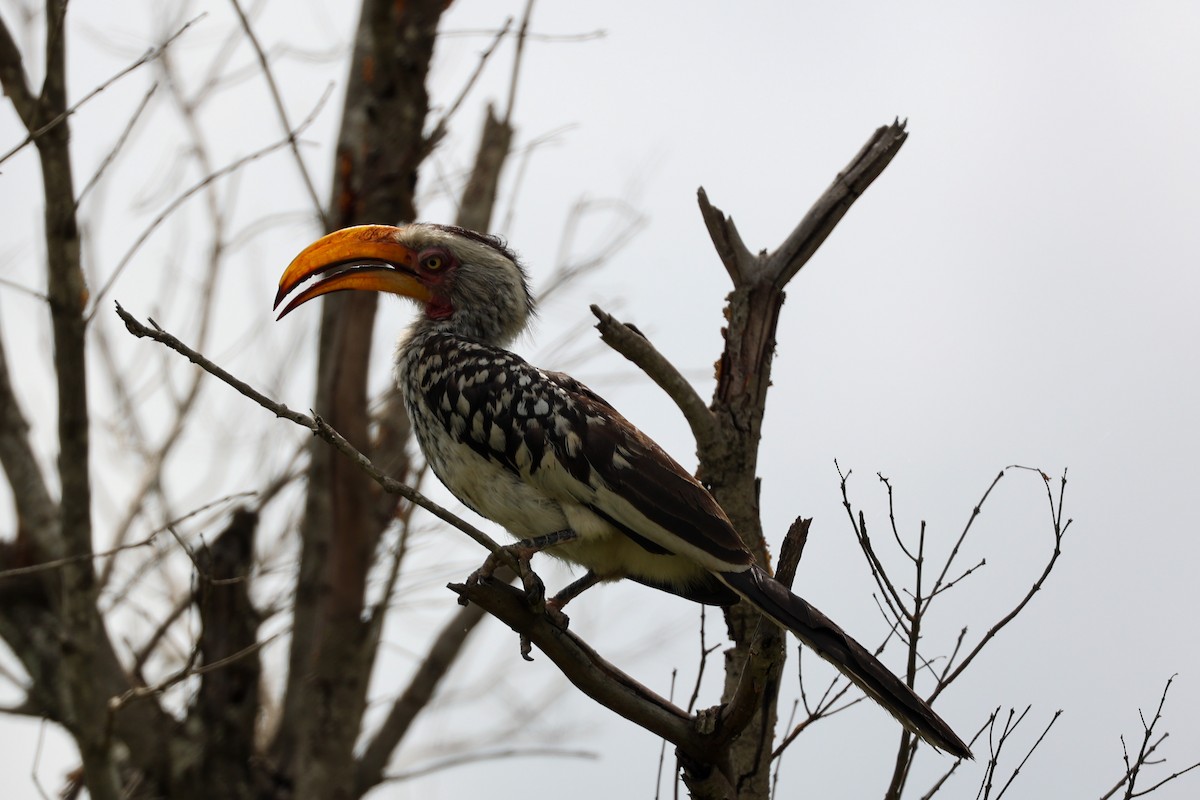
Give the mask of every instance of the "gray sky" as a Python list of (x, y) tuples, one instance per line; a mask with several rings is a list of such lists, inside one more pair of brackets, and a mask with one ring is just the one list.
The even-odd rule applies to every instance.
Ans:
[[(1015, 463), (1069, 476), (1066, 515), (1074, 518), (1060, 565), (1027, 611), (937, 703), (944, 716), (969, 736), (996, 706), (1032, 707), (1020, 751), (1059, 708), (1065, 713), (1012, 788), (1020, 797), (1101, 796), (1122, 773), (1120, 737), (1140, 741), (1139, 707), (1151, 712), (1168, 677), (1178, 672), (1166, 710), (1168, 772), (1200, 759), (1200, 640), (1195, 631), (1197, 539), (1192, 498), (1200, 482), (1197, 361), (1200, 242), (1200, 7), (1188, 2), (844, 3), (541, 3), (532, 27), (542, 33), (606, 32), (594, 42), (531, 42), (517, 100), (518, 145), (560, 131), (530, 159), (507, 235), (539, 280), (555, 265), (566, 213), (579, 197), (623, 200), (646, 218), (639, 235), (602, 271), (550, 303), (521, 352), (549, 367), (569, 368), (687, 464), (693, 460), (687, 428), (665, 398), (621, 360), (591, 347), (592, 333), (565, 349), (550, 349), (597, 302), (636, 324), (709, 395), (727, 279), (708, 241), (694, 200), (697, 186), (734, 219), (750, 248), (775, 248), (877, 125), (907, 117), (911, 136), (896, 159), (792, 284), (780, 328), (760, 469), (766, 527), (776, 544), (796, 514), (816, 517), (796, 589), (866, 643), (886, 632), (841, 504), (834, 459), (852, 472), (851, 497), (883, 536), (887, 501), (875, 472), (892, 479), (902, 532), (911, 537), (926, 519), (930, 550), (943, 553), (998, 470)], [(648, 735), (570, 691), (528, 723), (532, 732), (575, 732), (569, 743), (597, 751), (599, 761), (487, 763), (379, 791), (375, 797), (460, 797), (484, 784), (590, 797), (652, 797), (659, 745)], [(1053, 546), (1044, 485), (1034, 472), (1010, 471), (989, 500), (961, 564), (989, 563), (944, 602), (926, 654), (947, 653), (964, 623), (972, 641), (1029, 588)], [(317, 231), (299, 221), (264, 232), (239, 251), (223, 285), (227, 314), (212, 351), (243, 377), (261, 385), (275, 381), (293, 336), (311, 344), (316, 314), (269, 325), (268, 307), (280, 269)], [(695, 607), (634, 585), (589, 592), (572, 611), (573, 630), (665, 694), (673, 664), (690, 692), (697, 646)], [(865, 703), (807, 733), (784, 761), (780, 792), (856, 798), (883, 792), (898, 728)], [(180, 144), (144, 135), (93, 217), (98, 235), (92, 274), (107, 275), (166, 197), (153, 188)], [(168, 23), (130, 3), (128, 19), (74, 6), (71, 92), (77, 97), (149, 46)], [(36, 163), (26, 155), (0, 173), (0, 208), (15, 224), (0, 230), (0, 277), (36, 286)], [(168, 329), (188, 325), (186, 272), (175, 301), (154, 305), (168, 254), (187, 242), (184, 226), (165, 228), (134, 260), (111, 294), (136, 313), (153, 313)], [(205, 119), (224, 163), (279, 135), (259, 79), (232, 87)], [(270, 3), (257, 25), (262, 40), (347, 53), (353, 24), (332, 3)], [(75, 150), (82, 163), (95, 165), (154, 76), (148, 70), (112, 88), (76, 118)], [(291, 163), (282, 152), (244, 171), (235, 198), (245, 217), (306, 209)], [(532, 696), (556, 676), (545, 660), (522, 664), (513, 637), (494, 629), (480, 638), (463, 675), (502, 665), (501, 689), (513, 698)], [(438, 172), (454, 181), (470, 162), (481, 98), (505, 99), (512, 48), (501, 50), (457, 119), (458, 134), (437, 153)], [(293, 121), (305, 116), (330, 81), (343, 82), (345, 59), (284, 59), (278, 68)], [(44, 331), (20, 354), (18, 321), (36, 313), (36, 303), (0, 287), (9, 356), (27, 364), (29, 408), (54, 398), (32, 360), (48, 346)], [(0, 719), (8, 797), (37, 797), (29, 779), (37, 726)], [(455, 97), (488, 38), (460, 35), (443, 41), (432, 84), (442, 107)], [(208, 11), (177, 51), (185, 64), (206, 64), (230, 23), (226, 3), (209, 2), (181, 16)], [(426, 550), (432, 584), (465, 574), (479, 555), (445, 531)], [(521, 6), (459, 0), (446, 18), (447, 31), (493, 29)], [(307, 134), (306, 158), (323, 193), (341, 89)], [(432, 746), (480, 711), (463, 707), (422, 725), (419, 739)], [(73, 756), (50, 734), (38, 775), (54, 787)], [(437, 221), (452, 215), (433, 174), (425, 175), (423, 217)], [(574, 252), (604, 241), (620, 222), (616, 212), (594, 216)], [(228, 403), (260, 437), (293, 435), (268, 416)], [(974, 797), (981, 766), (959, 773), (944, 796)], [(925, 787), (947, 761), (925, 752), (915, 768), (914, 787)], [(417, 616), (433, 622), (454, 600), (431, 587)], [(412, 313), (401, 303), (385, 303), (381, 329), (391, 337)], [(289, 405), (305, 408), (309, 391), (302, 376), (278, 387)], [(0, 148), (20, 140), (8, 106), (0, 114)], [(1155, 796), (1194, 797), (1198, 779), (1189, 775)], [(257, 453), (230, 453), (235, 473), (252, 474)], [(245, 45), (230, 56), (230, 72), (251, 62)], [(380, 351), (379, 385), (388, 373), (388, 351)], [(396, 656), (397, 684), (409, 662)]]

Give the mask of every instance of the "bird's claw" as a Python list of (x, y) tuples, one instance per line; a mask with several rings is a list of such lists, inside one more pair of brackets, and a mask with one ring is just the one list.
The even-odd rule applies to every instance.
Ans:
[[(562, 603), (553, 598), (547, 600), (544, 583), (531, 567), (530, 560), (532, 555), (542, 549), (524, 541), (504, 547), (488, 556), (480, 567), (468, 577), (466, 582), (468, 586), (476, 586), (492, 577), (495, 571), (501, 566), (508, 566), (515, 560), (518, 575), (521, 579), (527, 603), (535, 612), (545, 614), (555, 626), (564, 630), (568, 627), (569, 619), (561, 610)], [(520, 653), (524, 660), (531, 661), (532, 642), (527, 635), (520, 635)]]
[(496, 570), (502, 566), (510, 566), (512, 561), (516, 562), (518, 574), (522, 577), (523, 582), (526, 582), (526, 574), (532, 574), (530, 559), (534, 551), (520, 542), (513, 544), (502, 547), (497, 551), (489, 554), (481, 566), (467, 578), (467, 585), (475, 586), (492, 577)]
[(520, 575), (525, 592), (527, 602), (536, 611), (542, 611), (546, 605), (545, 588), (544, 584), (538, 575), (530, 569), (526, 561), (522, 566)]
[[(534, 611), (539, 611), (549, 618), (550, 622), (563, 631), (567, 630), (569, 625), (569, 618), (561, 609), (562, 603), (553, 598), (546, 600), (544, 592), (544, 585), (536, 574), (531, 571), (527, 574), (531, 577), (526, 583), (526, 596)], [(524, 634), (520, 634), (520, 653), (523, 659), (530, 662), (534, 660), (531, 655), (532, 645), (530, 638)]]

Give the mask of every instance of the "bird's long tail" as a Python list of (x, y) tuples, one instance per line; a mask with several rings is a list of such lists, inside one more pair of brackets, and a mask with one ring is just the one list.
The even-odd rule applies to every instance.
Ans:
[(806, 645), (831, 664), (896, 718), (906, 728), (933, 746), (961, 758), (973, 758), (970, 749), (923, 699), (892, 673), (867, 650), (821, 612), (790, 591), (755, 564), (745, 571), (717, 573), (723, 582), (769, 617), (792, 632)]

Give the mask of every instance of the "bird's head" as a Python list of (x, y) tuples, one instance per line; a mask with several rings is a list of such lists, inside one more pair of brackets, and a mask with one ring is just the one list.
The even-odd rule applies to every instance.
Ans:
[(280, 279), (275, 307), (303, 284), (314, 279), (288, 302), (278, 318), (317, 296), (337, 291), (360, 290), (385, 292), (411, 297), (424, 307), (420, 324), (441, 329), (500, 346), (514, 338), (525, 326), (534, 310), (526, 276), (515, 256), (498, 238), (451, 226), (417, 223), (404, 226), (366, 225), (338, 230), (315, 241), (294, 258)]

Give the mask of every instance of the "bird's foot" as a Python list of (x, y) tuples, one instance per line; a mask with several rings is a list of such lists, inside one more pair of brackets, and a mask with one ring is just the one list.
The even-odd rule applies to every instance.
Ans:
[(531, 568), (527, 559), (519, 562), (520, 566), (519, 574), (524, 588), (527, 602), (537, 612), (544, 610), (546, 604), (545, 587), (541, 579)]
[[(527, 602), (535, 613), (545, 614), (556, 627), (566, 630), (570, 621), (560, 608), (579, 591), (563, 593), (547, 601), (544, 583), (532, 569), (530, 562), (532, 555), (548, 547), (577, 539), (578, 534), (570, 528), (544, 535), (520, 541), (502, 548), (488, 556), (483, 565), (468, 577), (466, 585), (475, 586), (490, 578), (499, 567), (515, 565), (517, 574), (521, 579)], [(531, 656), (532, 642), (523, 634), (520, 638), (520, 651), (523, 659), (533, 661)], [(594, 577), (587, 585), (595, 582)]]
[(531, 557), (537, 550), (528, 546), (522, 541), (514, 544), (502, 547), (488, 556), (480, 567), (467, 578), (467, 585), (474, 586), (492, 577), (496, 570), (502, 566), (510, 566), (515, 562), (517, 572), (525, 582), (525, 574), (532, 574), (530, 563)]
[[(468, 578), (468, 585), (475, 585), (490, 577), (499, 566), (515, 561), (518, 573), (522, 578), (528, 592), (531, 586), (525, 575), (531, 574), (530, 561), (532, 555), (552, 546), (572, 541), (578, 538), (578, 534), (572, 529), (565, 529), (525, 539), (504, 547), (488, 556), (483, 565)], [(544, 586), (539, 591), (544, 598)]]

